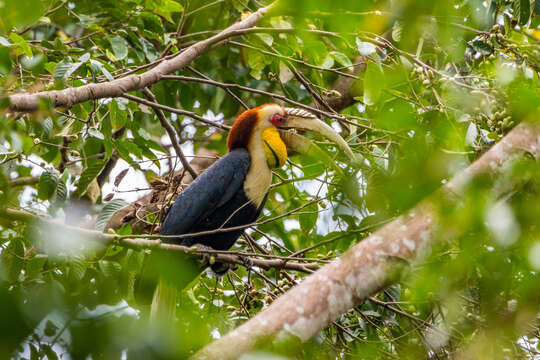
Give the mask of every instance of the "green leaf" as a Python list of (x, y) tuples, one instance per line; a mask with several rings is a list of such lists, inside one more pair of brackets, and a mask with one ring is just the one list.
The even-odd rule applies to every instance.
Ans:
[(18, 0), (3, 0), (0, 9), (0, 17), (2, 20), (2, 27), (5, 29), (10, 29), (14, 26), (32, 25), (42, 14), (43, 9), (47, 2), (38, 0), (26, 0), (22, 1)]
[(38, 277), (38, 276), (42, 270), (46, 262), (47, 262), (48, 256), (44, 254), (36, 254), (26, 265), (26, 274), (27, 278), (32, 279)]
[(118, 104), (116, 100), (112, 100), (110, 104), (110, 118), (113, 129), (119, 129), (125, 126), (125, 125), (127, 121), (127, 112), (125, 111), (120, 111)]
[(48, 360), (58, 360), (58, 356), (55, 352), (50, 346), (45, 344), (41, 344), (41, 348), (45, 355), (46, 355)]
[(131, 165), (135, 164), (132, 158), (131, 158), (129, 150), (125, 145), (124, 141), (113, 141), (113, 144), (118, 153), (119, 156), (127, 162), (131, 164)]
[(4, 270), (0, 274), (0, 276), (5, 274), (7, 281), (12, 282), (17, 281), (22, 270), (24, 265), (24, 247), (22, 241), (19, 239), (11, 239), (9, 245), (4, 249), (2, 251), (0, 255), (1, 264), (0, 269)]
[(63, 180), (59, 180), (56, 189), (54, 196), (54, 201), (56, 205), (62, 204), (66, 201), (67, 197), (67, 188), (66, 184)]
[(140, 148), (134, 143), (130, 141), (124, 141), (123, 144), (125, 147), (129, 152), (129, 153), (134, 155), (138, 158), (142, 158), (142, 152)]
[(66, 74), (73, 64), (66, 59), (65, 59), (58, 63), (57, 63), (54, 69), (53, 76), (55, 80), (63, 80), (67, 78)]
[(100, 72), (110, 81), (114, 80), (114, 78), (110, 73), (105, 67), (103, 64), (96, 60), (92, 59), (90, 60), (92, 71), (95, 73), (99, 71)]
[(256, 36), (260, 38), (266, 45), (271, 46), (273, 45), (273, 42), (274, 40), (272, 35), (264, 33), (257, 33)]
[(114, 199), (106, 204), (103, 208), (98, 215), (95, 226), (96, 230), (104, 231), (107, 223), (112, 216), (120, 209), (128, 205), (129, 203), (122, 199)]
[(531, 0), (514, 0), (513, 7), (514, 15), (518, 21), (519, 25), (523, 25), (527, 24), (530, 18), (531, 14)]
[(45, 325), (44, 334), (49, 337), (50, 337), (54, 336), (59, 328), (58, 326), (54, 324), (55, 323), (50, 320), (47, 320)]
[(402, 35), (402, 25), (400, 21), (396, 21), (393, 26), (392, 29), (392, 39), (397, 42), (401, 41)]
[(142, 251), (136, 251), (132, 249), (127, 250), (127, 260), (124, 269), (129, 272), (138, 272), (143, 264), (144, 256), (144, 252)]
[(348, 57), (344, 54), (340, 52), (334, 51), (332, 51), (328, 53), (339, 63), (343, 66), (347, 67), (351, 67), (352, 65), (352, 63)]
[(105, 260), (100, 260), (98, 263), (99, 268), (105, 277), (111, 277), (117, 275), (121, 270), (121, 266), (118, 262)]
[(184, 9), (182, 5), (178, 2), (173, 0), (162, 0), (161, 3), (161, 7), (165, 10), (171, 12), (182, 12)]
[(87, 168), (83, 172), (80, 177), (78, 184), (78, 191), (81, 195), (85, 193), (88, 188), (90, 184), (97, 176), (102, 170), (105, 163), (105, 159), (92, 159), (88, 161)]
[(320, 65), (320, 67), (325, 68), (323, 69), (328, 69), (332, 68), (335, 62), (333, 57), (330, 54), (326, 56), (324, 60)]
[(71, 279), (75, 281), (79, 281), (83, 279), (86, 273), (87, 269), (87, 265), (82, 258), (77, 257), (73, 257), (70, 262), (69, 265), (69, 275)]
[(163, 16), (167, 21), (172, 22), (171, 13), (176, 12), (180, 12), (184, 10), (181, 4), (175, 1), (171, 0), (155, 0), (153, 1), (148, 1), (147, 6), (159, 15)]
[(139, 40), (142, 46), (143, 51), (148, 61), (152, 62), (154, 61), (158, 58), (158, 54), (153, 44), (144, 38), (145, 37), (140, 37)]
[(299, 216), (299, 220), (301, 229), (304, 234), (308, 235), (315, 226), (317, 222), (318, 216), (318, 204), (319, 203), (315, 202), (305, 207), (300, 211), (302, 212)]
[(87, 53), (80, 57), (79, 61), (71, 64), (70, 65), (67, 69), (63, 75), (64, 80), (68, 78), (82, 65), (88, 61), (90, 57), (90, 53)]
[(26, 40), (19, 35), (15, 33), (11, 33), (10, 38), (12, 42), (20, 47), (28, 57), (32, 57), (33, 56), (32, 51), (30, 46), (26, 41)]
[(56, 170), (52, 169), (53, 170), (47, 170), (41, 174), (40, 179), (38, 185), (38, 198), (42, 200), (47, 200), (52, 198), (56, 191), (59, 181), (59, 175)]
[(265, 58), (263, 54), (258, 51), (248, 50), (246, 53), (247, 62), (250, 69), (250, 74), (254, 79), (261, 80), (262, 72), (266, 65)]
[(369, 42), (364, 42), (357, 38), (356, 37), (356, 42), (357, 48), (360, 54), (364, 56), (368, 56), (376, 52), (376, 46), (373, 44)]
[(379, 99), (381, 95), (383, 87), (384, 81), (384, 75), (382, 70), (380, 66), (373, 62), (368, 62), (366, 70), (364, 77), (364, 94), (363, 98), (365, 104), (370, 105), (374, 105)]
[(486, 42), (479, 38), (476, 38), (470, 42), (470, 44), (474, 50), (483, 55), (486, 56), (490, 55), (493, 51), (493, 50), (490, 44)]
[(117, 60), (123, 60), (128, 54), (128, 45), (125, 39), (118, 35), (108, 40), (111, 44), (112, 50)]

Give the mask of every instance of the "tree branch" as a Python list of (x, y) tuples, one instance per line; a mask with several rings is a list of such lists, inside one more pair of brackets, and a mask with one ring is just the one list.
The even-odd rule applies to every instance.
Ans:
[[(279, 298), (267, 308), (233, 331), (210, 344), (194, 355), (193, 359), (235, 359), (254, 348), (259, 340), (292, 335), (304, 341), (311, 337), (339, 316), (397, 280), (396, 272), (404, 262), (395, 259), (409, 261), (421, 256), (429, 246), (436, 240), (433, 234), (437, 226), (436, 202), (432, 200), (437, 196), (444, 196), (454, 200), (464, 193), (467, 186), (475, 177), (485, 174), (493, 175), (503, 169), (506, 162), (521, 156), (527, 152), (533, 154), (537, 160), (540, 156), (540, 126), (523, 123), (515, 128), (498, 143), (466, 169), (455, 176), (437, 193), (426, 199), (404, 215), (400, 216), (349, 250), (345, 254), (308, 277), (301, 283)], [(492, 190), (496, 196), (501, 196), (503, 191), (509, 190), (497, 187)], [(520, 179), (513, 177), (507, 185), (516, 187)]]
[[(62, 224), (46, 219), (25, 211), (7, 208), (0, 209), (0, 215), (4, 220), (15, 221), (20, 221), (26, 223), (37, 223), (45, 226), (44, 231), (61, 231), (68, 236), (76, 238), (82, 238), (98, 242), (106, 246), (112, 245), (112, 244), (137, 250), (158, 249), (166, 251), (177, 252), (198, 258), (202, 258), (208, 255), (214, 256), (215, 261), (231, 264), (241, 265), (247, 267), (256, 266), (265, 270), (276, 269), (281, 269), (298, 271), (309, 273), (319, 268), (318, 260), (304, 259), (300, 259), (308, 262), (299, 262), (289, 258), (268, 256), (263, 259), (257, 258), (264, 255), (253, 253), (238, 253), (194, 247), (188, 247), (174, 244), (164, 243), (159, 239), (153, 239), (139, 238), (135, 235), (131, 237), (121, 236), (101, 232)], [(249, 257), (249, 261), (246, 261), (246, 257)]]
[(163, 110), (181, 115), (187, 116), (202, 122), (208, 125), (219, 128), (225, 130), (229, 130), (230, 127), (207, 119), (193, 112), (185, 110), (179, 109), (174, 108), (151, 101), (129, 94), (125, 94), (120, 96), (138, 103), (152, 107), (154, 109), (158, 109)]
[(21, 112), (30, 112), (38, 109), (40, 101), (45, 99), (51, 102), (54, 107), (62, 107), (69, 108), (75, 104), (81, 103), (89, 100), (121, 96), (127, 92), (139, 90), (149, 86), (161, 80), (162, 76), (182, 69), (195, 59), (208, 51), (211, 46), (237, 34), (239, 30), (252, 27), (274, 6), (272, 4), (256, 11), (245, 19), (234, 24), (214, 36), (198, 42), (190, 46), (172, 58), (161, 62), (156, 67), (141, 74), (136, 74), (102, 83), (94, 83), (74, 88), (68, 88), (61, 90), (45, 91), (32, 94), (16, 94), (9, 96), (11, 110)]
[[(184, 168), (190, 173), (194, 180), (198, 175), (189, 164), (182, 151), (180, 147), (176, 138), (177, 132), (175, 128), (171, 125), (165, 116), (162, 110), (154, 105), (151, 105), (157, 116), (161, 124), (165, 129), (168, 134), (171, 141), (173, 147)], [(141, 90), (147, 98), (155, 103), (156, 102), (156, 98), (152, 92), (147, 88)]]

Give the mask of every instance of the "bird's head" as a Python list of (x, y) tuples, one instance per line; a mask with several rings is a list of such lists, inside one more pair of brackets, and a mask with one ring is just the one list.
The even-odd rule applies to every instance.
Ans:
[(227, 142), (229, 151), (239, 148), (244, 148), (248, 150), (253, 157), (253, 152), (264, 152), (269, 168), (274, 168), (283, 166), (287, 158), (287, 146), (289, 137), (281, 137), (278, 129), (296, 129), (314, 132), (322, 136), (335, 143), (350, 156), (352, 156), (352, 151), (340, 135), (325, 123), (310, 113), (304, 110), (292, 108), (286, 108), (274, 103), (269, 103), (243, 112), (235, 121), (230, 131)]

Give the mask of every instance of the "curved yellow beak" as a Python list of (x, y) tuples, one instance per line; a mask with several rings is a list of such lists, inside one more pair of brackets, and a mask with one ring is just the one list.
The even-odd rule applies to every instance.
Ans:
[[(333, 129), (324, 122), (311, 113), (303, 109), (291, 108), (285, 108), (286, 114), (286, 119), (282, 127), (285, 128), (291, 128), (313, 132), (322, 136), (328, 140), (336, 144), (340, 149), (346, 153), (349, 158), (354, 159), (354, 154), (345, 140)], [(288, 146), (286, 136), (283, 140)]]

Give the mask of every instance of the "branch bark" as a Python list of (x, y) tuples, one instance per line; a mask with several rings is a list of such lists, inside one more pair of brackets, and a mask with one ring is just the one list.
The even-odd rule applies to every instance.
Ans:
[[(339, 316), (397, 280), (396, 272), (405, 262), (420, 257), (429, 246), (436, 240), (433, 234), (437, 226), (437, 216), (434, 196), (444, 196), (453, 199), (459, 198), (471, 180), (480, 175), (486, 174), (493, 175), (502, 170), (507, 162), (526, 153), (532, 153), (537, 160), (540, 156), (540, 126), (523, 123), (515, 128), (497, 144), (465, 170), (459, 173), (436, 193), (423, 201), (410, 211), (391, 222), (349, 250), (345, 254), (308, 277), (254, 317), (230, 333), (210, 344), (194, 355), (192, 359), (235, 359), (254, 348), (259, 340), (293, 336), (305, 341), (311, 337)], [(495, 196), (501, 196), (508, 188), (497, 187), (493, 189)], [(513, 178), (507, 185), (515, 188), (519, 179)], [(400, 258), (406, 261), (395, 261)]]
[(253, 27), (273, 6), (272, 4), (256, 11), (245, 19), (234, 24), (214, 36), (198, 42), (190, 46), (172, 58), (161, 62), (155, 67), (141, 74), (136, 74), (113, 80), (109, 82), (90, 84), (74, 88), (68, 88), (61, 90), (45, 91), (32, 94), (16, 94), (9, 96), (11, 110), (21, 112), (31, 112), (37, 110), (41, 100), (49, 100), (54, 107), (60, 107), (69, 108), (75, 104), (81, 103), (90, 100), (113, 97), (118, 97), (128, 92), (142, 89), (160, 81), (163, 75), (170, 74), (183, 68), (210, 49), (211, 46), (227, 38), (238, 35), (241, 30)]
[(231, 264), (241, 265), (247, 267), (256, 266), (266, 270), (274, 269), (299, 271), (307, 273), (311, 273), (320, 267), (315, 261), (308, 259), (304, 262), (281, 257), (272, 258), (271, 255), (261, 259), (257, 257), (263, 255), (252, 253), (238, 253), (178, 245), (174, 244), (164, 243), (159, 239), (153, 239), (137, 238), (137, 234), (132, 237), (120, 236), (58, 223), (25, 211), (7, 208), (0, 209), (0, 218), (5, 221), (20, 221), (26, 223), (36, 223), (39, 225), (36, 230), (49, 232), (56, 231), (61, 231), (65, 236), (70, 237), (84, 241), (94, 241), (102, 244), (108, 246), (112, 244), (137, 250), (158, 249), (166, 251), (182, 253), (193, 257), (200, 258), (210, 255), (214, 257), (215, 261)]

